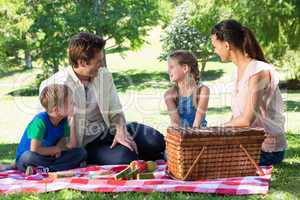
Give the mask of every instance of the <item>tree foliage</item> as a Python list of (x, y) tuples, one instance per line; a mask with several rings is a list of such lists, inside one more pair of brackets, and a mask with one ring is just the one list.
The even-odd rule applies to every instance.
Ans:
[[(173, 19), (169, 25), (164, 29), (164, 33), (162, 37), (163, 47), (164, 51), (159, 58), (166, 59), (169, 54), (176, 50), (181, 49), (188, 50), (192, 52), (198, 59), (202, 63), (202, 67), (201, 71), (204, 71), (205, 65), (208, 60), (212, 54), (212, 50), (210, 42), (210, 34), (209, 30), (211, 27), (219, 18), (218, 12), (219, 12), (218, 8), (213, 7), (214, 4), (203, 3), (203, 1), (186, 1), (177, 7), (176, 13)], [(201, 23), (201, 26), (196, 26)], [(192, 23), (196, 21), (199, 23)]]
[[(107, 42), (105, 53), (112, 53), (130, 50), (134, 50), (140, 48), (145, 42), (145, 37), (149, 29), (159, 23), (164, 13), (160, 9), (160, 2), (156, 0), (76, 0), (61, 0), (57, 1), (41, 0), (25, 0), (21, 1), (13, 0), (6, 0), (1, 5), (1, 25), (3, 24), (0, 37), (0, 44), (3, 49), (19, 54), (21, 50), (28, 49), (33, 53), (35, 61), (41, 61), (43, 69), (43, 73), (38, 79), (43, 79), (57, 71), (59, 67), (67, 64), (67, 48), (69, 39), (78, 32), (85, 31), (94, 33), (104, 38)], [(0, 50), (3, 60), (7, 60), (8, 54)], [(16, 19), (22, 25), (27, 25), (24, 29), (17, 27)], [(6, 12), (13, 12), (10, 16)], [(24, 22), (28, 19), (30, 23)]]
[(1, 68), (8, 68), (18, 66), (26, 64), (28, 68), (31, 68), (31, 54), (30, 56), (31, 42), (32, 42), (29, 35), (28, 30), (32, 22), (28, 16), (25, 5), (21, 2), (16, 0), (10, 1), (0, 1), (0, 58)]
[(51, 69), (50, 74), (58, 70), (58, 66), (66, 60), (66, 50), (70, 37), (81, 31), (85, 31), (94, 33), (104, 38), (107, 42), (106, 52), (111, 53), (118, 52), (130, 49), (137, 49), (145, 42), (144, 37), (150, 28), (158, 23), (161, 17), (159, 10), (159, 3), (155, 0), (125, 0), (121, 1), (115, 0), (80, 0), (76, 1), (70, 0), (51, 1), (45, 0), (40, 1), (31, 1), (29, 5), (32, 11), (32, 15), (34, 22), (31, 27), (30, 31), (38, 34), (36, 46), (39, 56), (43, 60), (45, 67)]
[(296, 0), (258, 0), (254, 1), (248, 0), (228, 0), (222, 5), (229, 14), (229, 16), (236, 19), (249, 28), (254, 32), (258, 40), (264, 49), (268, 59), (272, 61), (281, 59), (288, 50), (298, 50), (300, 46), (300, 1)]
[[(170, 25), (164, 31), (164, 36), (162, 37), (163, 45), (163, 50), (162, 59), (171, 52), (177, 49), (186, 49), (191, 51), (196, 54), (198, 58), (202, 63), (202, 71), (209, 56), (212, 52), (210, 46), (210, 34), (212, 26), (222, 20), (233, 18), (237, 20), (244, 25), (250, 28), (255, 34), (265, 53), (268, 60), (272, 62), (278, 61), (282, 62), (281, 60), (292, 56), (285, 54), (289, 51), (299, 51), (300, 43), (300, 1), (296, 0), (259, 0), (255, 1), (247, 0), (219, 0), (203, 1), (192, 0), (183, 2), (178, 8), (179, 9)], [(296, 67), (295, 64), (290, 67)], [(296, 57), (291, 58), (295, 60)]]

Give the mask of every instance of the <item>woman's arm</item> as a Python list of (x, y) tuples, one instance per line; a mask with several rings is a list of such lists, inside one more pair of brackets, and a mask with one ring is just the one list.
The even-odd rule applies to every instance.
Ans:
[(200, 90), (200, 92), (198, 98), (197, 109), (195, 118), (193, 123), (193, 127), (198, 128), (200, 127), (201, 123), (201, 121), (207, 111), (209, 98), (210, 91), (208, 87), (206, 86), (202, 86)]
[(175, 127), (179, 127), (180, 125), (180, 119), (177, 108), (176, 103), (177, 92), (176, 91), (174, 88), (171, 88), (165, 92), (164, 96), (165, 104), (166, 104), (169, 116), (170, 116), (171, 126)]
[(259, 106), (262, 105), (263, 101), (263, 97), (264, 89), (267, 88), (270, 82), (270, 78), (269, 71), (262, 71), (252, 76), (249, 80), (249, 92), (247, 100), (245, 107), (245, 109), (241, 116), (234, 118), (230, 121), (224, 124), (224, 126), (241, 127), (249, 127), (260, 113), (259, 112)]

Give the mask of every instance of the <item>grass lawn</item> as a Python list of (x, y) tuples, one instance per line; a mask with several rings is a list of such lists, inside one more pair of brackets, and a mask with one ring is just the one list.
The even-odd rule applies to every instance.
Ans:
[[(109, 198), (132, 199), (210, 199), (214, 200), (223, 199), (261, 199), (261, 198), (274, 200), (275, 199), (281, 200), (282, 199), (295, 199), (300, 198), (300, 194), (299, 190), (300, 186), (300, 175), (299, 171), (300, 167), (300, 144), (299, 146), (300, 140), (299, 135), (292, 133), (288, 133), (289, 148), (286, 152), (286, 159), (282, 164), (275, 166), (273, 171), (270, 192), (265, 196), (260, 195), (240, 196), (221, 196), (204, 194), (192, 193), (120, 193), (112, 194), (84, 192), (69, 190), (64, 190), (56, 192), (37, 194), (13, 194), (5, 196), (0, 196), (2, 198), (15, 200), (16, 199), (80, 199), (84, 198), (89, 199), (105, 199)], [(0, 160), (8, 162), (14, 158), (15, 149), (18, 144), (2, 144), (0, 147)]]
[[(164, 90), (169, 86), (166, 63), (158, 61), (157, 57), (161, 51), (159, 40), (160, 29), (158, 28), (152, 31), (148, 41), (150, 45), (145, 45), (143, 49), (137, 52), (128, 52), (126, 57), (123, 58), (119, 55), (108, 55), (107, 59), (109, 68), (113, 73), (114, 78), (124, 109), (127, 121), (138, 121), (152, 126), (164, 133), (169, 121), (163, 99)], [(287, 135), (289, 147), (286, 153), (286, 159), (282, 164), (275, 166), (273, 171), (270, 192), (265, 196), (260, 195), (242, 196), (221, 196), (201, 194), (181, 193), (125, 193), (113, 194), (91, 193), (68, 190), (64, 190), (57, 192), (41, 194), (14, 194), (6, 196), (0, 196), (0, 199), (78, 199), (86, 198), (89, 199), (105, 199), (109, 198), (132, 199), (263, 199), (300, 199), (300, 128), (298, 121), (300, 118), (300, 91), (288, 91), (281, 91), (285, 102), (286, 117), (287, 119)], [(35, 113), (41, 110), (37, 96), (27, 97), (9, 96), (8, 93), (32, 82), (35, 75), (40, 69), (34, 69), (28, 71), (18, 70), (0, 73), (0, 108), (2, 115), (0, 122), (1, 137), (0, 138), (0, 163), (6, 163), (11, 162), (14, 158), (17, 143), (25, 127)], [(226, 91), (231, 78), (230, 75), (233, 69), (232, 65), (215, 62), (210, 62), (207, 66), (205, 74), (203, 76), (203, 82), (212, 87), (207, 118), (210, 125), (216, 125), (230, 119), (230, 96)]]

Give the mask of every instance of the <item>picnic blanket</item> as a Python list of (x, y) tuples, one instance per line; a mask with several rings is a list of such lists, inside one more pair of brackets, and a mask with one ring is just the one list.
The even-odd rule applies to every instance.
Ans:
[(0, 172), (0, 194), (6, 194), (22, 192), (28, 193), (39, 192), (47, 192), (56, 191), (64, 189), (71, 189), (83, 191), (100, 192), (126, 192), (130, 191), (141, 192), (151, 192), (155, 191), (162, 192), (189, 192), (210, 193), (232, 195), (267, 194), (269, 187), (269, 182), (271, 177), (272, 167), (264, 167), (262, 168), (266, 175), (262, 176), (253, 176), (230, 178), (208, 180), (190, 181), (186, 181), (174, 180), (169, 177), (166, 172), (166, 163), (163, 161), (156, 161), (158, 166), (158, 167), (154, 174), (155, 179), (141, 180), (114, 180), (114, 174), (126, 168), (126, 165), (116, 165), (92, 166), (71, 170), (77, 174), (73, 177), (63, 178), (50, 178), (43, 174), (39, 174), (28, 176), (17, 170), (7, 170)]

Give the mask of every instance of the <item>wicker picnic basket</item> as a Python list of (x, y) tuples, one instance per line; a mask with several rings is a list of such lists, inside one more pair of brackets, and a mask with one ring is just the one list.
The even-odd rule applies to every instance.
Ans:
[(198, 129), (184, 128), (173, 128), (171, 127), (167, 129), (166, 143), (167, 151), (167, 160), (168, 172), (171, 177), (182, 180), (193, 180), (249, 176), (256, 175), (256, 171), (258, 171), (259, 175), (264, 175), (258, 164), (260, 158), (261, 146), (265, 137), (265, 133), (263, 129), (249, 128), (234, 128), (214, 127)]

